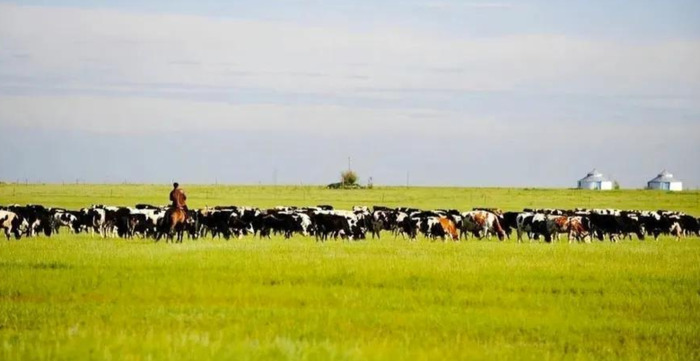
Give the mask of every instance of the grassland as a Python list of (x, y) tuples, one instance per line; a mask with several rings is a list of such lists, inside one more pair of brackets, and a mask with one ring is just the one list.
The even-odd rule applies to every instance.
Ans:
[[(498, 207), (507, 210), (519, 210), (525, 207), (547, 208), (552, 207), (571, 208), (575, 207), (633, 209), (672, 209), (700, 216), (700, 191), (668, 192), (641, 190), (625, 190), (600, 192), (568, 189), (464, 188), (381, 187), (357, 190), (330, 190), (323, 187), (299, 186), (239, 186), (185, 185), (189, 206), (196, 207), (231, 204), (270, 207), (280, 205), (306, 205), (331, 204), (341, 208), (349, 208), (354, 205), (369, 205), (406, 206), (422, 208), (445, 208), (470, 209), (475, 206)], [(164, 185), (30, 185), (0, 184), (0, 204), (11, 202), (20, 204), (34, 203), (72, 208), (84, 207), (91, 204), (132, 205), (139, 203), (166, 204), (171, 186)]]
[[(74, 360), (78, 359), (167, 360), (233, 359), (238, 360), (448, 360), (452, 359), (517, 360), (700, 360), (700, 240), (662, 241), (579, 244), (554, 244), (477, 241), (454, 243), (409, 242), (389, 237), (378, 240), (317, 244), (310, 238), (185, 241), (181, 246), (140, 240), (101, 239), (62, 234), (57, 237), (0, 242), (0, 360)], [(309, 205), (324, 203), (346, 208), (358, 203), (468, 209), (474, 206), (497, 206), (508, 210), (529, 207), (566, 207), (665, 208), (700, 214), (697, 192), (670, 193), (639, 191), (590, 192), (569, 190), (402, 188), (345, 191), (306, 187), (253, 187), (187, 186), (191, 206), (238, 204), (264, 207), (282, 204)], [(169, 188), (164, 186), (48, 185), (1, 185), (0, 203), (34, 203), (75, 208), (95, 203), (130, 205), (139, 202), (164, 204)]]

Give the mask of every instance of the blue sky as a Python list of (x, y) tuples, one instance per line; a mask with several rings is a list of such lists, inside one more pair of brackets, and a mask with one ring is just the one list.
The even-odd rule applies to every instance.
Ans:
[(0, 153), (0, 179), (45, 182), (128, 182), (271, 183), (306, 184), (333, 182), (349, 157), (363, 179), (372, 176), (376, 184), (404, 184), (408, 171), (413, 185), (428, 185), (569, 187), (594, 166), (627, 187), (640, 187), (662, 169), (669, 169), (689, 187), (700, 187), (700, 126), (700, 5), (697, 1), (381, 1), (281, 1), (46, 1), (0, 2), (0, 144), (11, 151)]

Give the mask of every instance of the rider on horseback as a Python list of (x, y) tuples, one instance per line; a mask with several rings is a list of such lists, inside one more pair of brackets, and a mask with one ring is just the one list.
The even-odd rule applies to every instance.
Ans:
[(188, 218), (187, 215), (188, 211), (186, 203), (187, 198), (183, 190), (179, 188), (179, 185), (176, 181), (173, 185), (173, 189), (170, 193), (170, 200), (172, 204), (171, 208), (166, 211), (163, 221), (159, 225), (156, 241), (160, 240), (163, 235), (167, 235), (166, 241), (172, 240), (174, 235), (177, 235), (177, 242), (182, 242), (183, 231)]
[(185, 194), (183, 189), (179, 188), (179, 185), (176, 181), (173, 185), (173, 189), (170, 193), (170, 199), (172, 202), (172, 209), (181, 209), (187, 212), (187, 208), (186, 201), (187, 198)]

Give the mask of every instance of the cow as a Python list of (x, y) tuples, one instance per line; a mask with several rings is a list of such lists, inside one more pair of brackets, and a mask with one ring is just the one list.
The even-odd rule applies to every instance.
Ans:
[(500, 218), (501, 225), (505, 232), (509, 239), (514, 229), (517, 229), (517, 217), (521, 212), (512, 212), (504, 212)]
[(324, 212), (315, 212), (311, 217), (316, 228), (314, 233), (317, 241), (325, 242), (330, 237), (336, 239), (340, 236), (346, 237), (350, 240), (352, 240), (354, 235), (351, 229), (351, 223), (348, 217), (334, 213)]
[(590, 244), (592, 236), (590, 230), (591, 230), (590, 221), (588, 217), (584, 216), (573, 216), (569, 218), (569, 243), (572, 243), (574, 238), (579, 242), (583, 241)]
[(16, 214), (26, 221), (28, 225), (28, 229), (24, 230), (24, 234), (29, 237), (35, 236), (43, 231), (46, 236), (50, 236), (53, 230), (52, 220), (48, 209), (40, 205), (27, 205), (25, 206), (13, 205), (8, 207), (8, 210)]
[(460, 237), (468, 238), (468, 233), (471, 232), (480, 239), (495, 233), (500, 241), (504, 240), (505, 236), (505, 232), (501, 226), (497, 216), (493, 213), (486, 211), (471, 211), (462, 213), (462, 225)]
[(63, 209), (56, 208), (52, 208), (48, 211), (51, 215), (51, 224), (53, 229), (53, 233), (59, 233), (60, 227), (67, 227), (71, 233), (76, 233), (76, 225), (78, 222), (78, 216), (77, 212), (73, 212)]
[(619, 238), (631, 233), (636, 234), (639, 240), (644, 240), (644, 227), (638, 216), (626, 212), (622, 212), (610, 214), (600, 214), (594, 211), (590, 216), (590, 222), (592, 233), (595, 233), (599, 240), (603, 240), (606, 233), (609, 237), (611, 242), (617, 242)]
[(539, 213), (522, 212), (518, 215), (516, 220), (517, 226), (517, 241), (522, 243), (522, 237), (523, 233), (527, 233), (531, 240), (538, 239), (540, 235), (545, 236), (547, 233), (547, 224), (546, 215)]
[(415, 240), (417, 235), (419, 226), (420, 218), (414, 218), (406, 213), (402, 212), (397, 212), (390, 218), (390, 222), (392, 218), (395, 225), (395, 234), (394, 239), (400, 234), (404, 240), (407, 236), (411, 240)]
[(459, 241), (459, 235), (457, 232), (457, 228), (454, 221), (453, 220), (446, 217), (440, 217), (439, 221), (443, 229), (445, 234), (450, 236), (451, 237), (453, 241)]
[[(227, 225), (221, 224), (220, 227), (228, 227), (223, 233), (228, 241), (229, 235), (234, 236), (234, 235), (239, 239), (243, 238), (243, 236), (256, 233), (251, 222), (243, 218), (239, 210), (235, 210), (230, 213)], [(263, 235), (262, 231), (260, 231), (261, 238)]]
[(679, 223), (686, 235), (693, 235), (700, 236), (700, 222), (695, 217), (685, 214), (679, 215)]
[(22, 216), (15, 213), (11, 211), (5, 210), (0, 210), (0, 229), (4, 230), (7, 240), (10, 240), (10, 236), (14, 235), (15, 239), (19, 240), (22, 236), (22, 234), (26, 233), (29, 227), (29, 223)]
[(155, 237), (158, 226), (163, 221), (166, 211), (160, 207), (149, 206), (140, 204), (137, 204), (135, 208), (129, 208), (130, 214), (130, 233), (132, 234), (137, 233), (142, 235), (142, 237)]
[(304, 213), (294, 213), (293, 217), (295, 221), (295, 231), (299, 232), (304, 236), (310, 236), (313, 231), (313, 224), (311, 218), (308, 214)]
[[(225, 240), (229, 240), (232, 234), (231, 227), (232, 216), (235, 212), (231, 209), (205, 209), (201, 214), (201, 222), (205, 225), (206, 229), (210, 232), (213, 238), (219, 237), (223, 236)], [(202, 234), (206, 236), (206, 231)]]
[(311, 218), (308, 214), (293, 212), (278, 212), (265, 215), (262, 219), (262, 228), (260, 232), (261, 237), (265, 236), (270, 237), (270, 232), (272, 231), (283, 234), (285, 238), (290, 238), (295, 233), (299, 233), (305, 236), (310, 234), (312, 225)]
[(148, 221), (148, 217), (144, 214), (140, 213), (132, 213), (128, 215), (127, 234), (127, 238), (132, 238), (136, 235), (140, 235), (142, 239), (146, 237), (152, 233), (150, 229)]
[(106, 237), (105, 227), (106, 223), (106, 210), (100, 205), (94, 205), (88, 208), (83, 208), (80, 210), (81, 216), (81, 222), (84, 226), (86, 230), (90, 230), (91, 235), (94, 236), (96, 232), (102, 237)]
[[(584, 240), (589, 235), (590, 225), (588, 218), (584, 218), (583, 216), (573, 216), (549, 214), (550, 215), (545, 215), (546, 225), (544, 235), (546, 242), (550, 242), (559, 238), (559, 234), (564, 233), (568, 234), (569, 243), (573, 243), (574, 239), (578, 241)], [(543, 233), (539, 229), (537, 233)]]
[(440, 238), (445, 239), (446, 233), (440, 221), (440, 219), (445, 217), (437, 216), (438, 215), (433, 216), (424, 214), (422, 217), (411, 217), (412, 220), (417, 223), (419, 231), (427, 238), (434, 240)]
[(286, 214), (281, 214), (270, 212), (268, 211), (262, 218), (262, 226), (260, 232), (260, 238), (266, 237), (271, 238), (272, 233), (282, 233), (286, 239), (291, 237), (291, 218)]
[(373, 240), (375, 237), (379, 239), (381, 238), (380, 232), (383, 230), (389, 230), (390, 225), (389, 218), (386, 211), (381, 210), (377, 210), (375, 205), (375, 209), (372, 213), (370, 217), (370, 222), (369, 229), (371, 233)]
[(545, 216), (546, 221), (546, 225), (545, 242), (550, 242), (554, 240), (558, 240), (558, 235), (561, 233), (569, 233), (569, 241), (573, 240), (572, 239), (572, 234), (570, 231), (570, 224), (568, 216), (551, 214)]
[(683, 235), (683, 230), (681, 225), (680, 222), (673, 222), (670, 230), (670, 234), (675, 237), (675, 241), (680, 241)]

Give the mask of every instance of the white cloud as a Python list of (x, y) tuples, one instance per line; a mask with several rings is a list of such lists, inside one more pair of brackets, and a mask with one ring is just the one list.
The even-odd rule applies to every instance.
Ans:
[(511, 3), (501, 2), (491, 2), (487, 1), (479, 2), (450, 1), (449, 1), (431, 1), (424, 4), (424, 7), (435, 9), (447, 10), (464, 9), (510, 9), (515, 7), (515, 4)]
[(655, 139), (659, 141), (670, 141), (683, 137), (700, 141), (700, 124), (667, 124), (661, 127), (653, 123), (635, 124), (631, 134), (629, 124), (607, 124), (604, 129), (581, 121), (541, 119), (522, 116), (516, 121), (509, 117), (493, 118), (459, 112), (424, 109), (383, 108), (377, 109), (328, 105), (230, 104), (226, 103), (135, 97), (65, 96), (0, 96), (0, 124), (17, 128), (56, 130), (66, 129), (109, 134), (168, 134), (174, 132), (187, 133), (223, 131), (286, 134), (290, 137), (336, 136), (360, 138), (365, 135), (381, 135), (404, 138), (424, 144), (431, 144), (437, 149), (456, 143), (467, 146), (473, 142), (480, 144), (486, 143), (504, 149), (524, 141), (545, 153), (561, 147), (580, 146), (607, 148), (632, 134), (637, 139)]
[[(441, 134), (440, 124), (455, 119), (456, 114), (428, 109), (382, 109), (352, 108), (328, 105), (294, 105), (258, 104), (236, 105), (223, 103), (128, 97), (60, 96), (12, 96), (0, 98), (0, 117), (2, 124), (20, 127), (51, 129), (66, 128), (97, 132), (130, 134), (135, 133), (179, 132), (206, 130), (263, 131), (286, 131), (312, 135), (317, 134), (355, 135), (380, 132), (422, 135), (429, 134)], [(484, 128), (483, 122), (475, 122), (474, 129)]]
[[(653, 125), (606, 125), (605, 136), (573, 114), (556, 114), (543, 118), (504, 109), (495, 116), (476, 112), (450, 111), (437, 107), (410, 105), (374, 108), (360, 103), (354, 105), (278, 104), (249, 100), (235, 103), (195, 100), (195, 93), (245, 87), (283, 94), (350, 94), (379, 102), (401, 100), (403, 90), (419, 94), (432, 90), (481, 91), (511, 90), (559, 93), (591, 93), (603, 95), (638, 95), (637, 99), (683, 98), (685, 108), (700, 95), (700, 47), (697, 42), (683, 41), (642, 44), (622, 44), (549, 35), (516, 35), (493, 38), (447, 38), (400, 29), (361, 32), (340, 28), (320, 28), (290, 23), (205, 18), (195, 16), (138, 14), (108, 10), (88, 10), (0, 5), (0, 81), (6, 86), (59, 90), (57, 95), (0, 96), (0, 125), (50, 129), (64, 128), (106, 133), (149, 133), (167, 131), (213, 130), (292, 131), (307, 134), (392, 134), (399, 136), (469, 139), (482, 136), (503, 144), (519, 137), (542, 141), (543, 151), (555, 143), (566, 144), (572, 134), (598, 143), (629, 134), (667, 139), (693, 133), (689, 126), (667, 126), (658, 131)], [(163, 89), (155, 99), (134, 94), (152, 86)], [(104, 92), (118, 92), (121, 96), (97, 96)], [(607, 119), (595, 119), (599, 125)]]
[[(402, 29), (382, 29), (364, 32), (338, 27), (316, 27), (292, 23), (210, 18), (194, 16), (139, 14), (109, 10), (90, 10), (0, 5), (0, 55), (5, 61), (0, 74), (59, 80), (64, 85), (99, 86), (127, 85), (137, 89), (142, 83), (169, 83), (191, 85), (266, 89), (282, 92), (338, 93), (388, 89), (415, 90), (440, 89), (478, 91), (525, 89), (529, 90), (607, 94), (647, 94), (662, 91), (699, 91), (700, 81), (700, 41), (683, 41), (641, 44), (624, 44), (552, 35), (527, 34), (488, 38), (448, 37)], [(11, 60), (15, 54), (22, 54), (24, 58)], [(485, 7), (493, 3), (473, 3)]]

